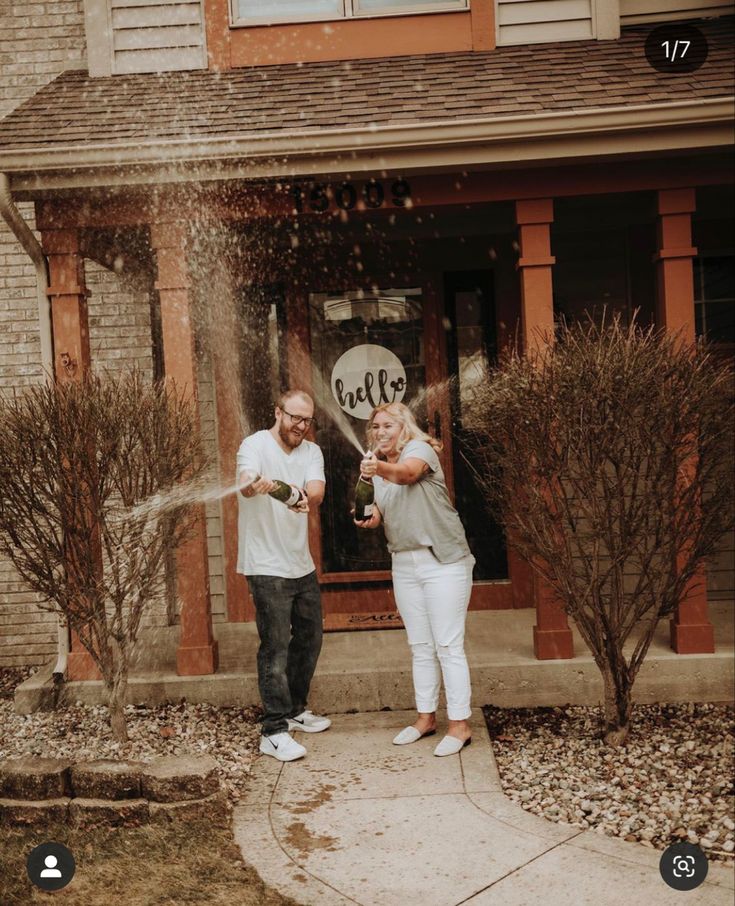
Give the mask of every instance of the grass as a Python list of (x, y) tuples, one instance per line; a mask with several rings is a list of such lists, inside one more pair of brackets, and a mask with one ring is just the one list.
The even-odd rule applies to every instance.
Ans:
[(229, 829), (220, 829), (204, 823), (188, 822), (184, 825), (147, 825), (136, 828), (120, 828), (82, 832), (67, 826), (22, 829), (0, 827), (0, 905), (48, 903), (50, 894), (42, 892), (31, 883), (26, 872), (26, 856), (38, 843), (54, 841), (65, 844), (73, 853), (76, 863), (76, 873), (70, 884), (53, 895), (67, 906), (107, 906), (119, 899), (126, 906), (258, 906), (297, 906), (295, 901), (266, 886), (255, 870), (245, 863)]

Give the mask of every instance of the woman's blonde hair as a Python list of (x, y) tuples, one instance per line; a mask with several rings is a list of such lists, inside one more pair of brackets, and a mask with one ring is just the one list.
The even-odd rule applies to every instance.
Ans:
[(374, 408), (369, 417), (366, 431), (369, 450), (373, 450), (376, 444), (373, 426), (373, 420), (378, 413), (385, 412), (403, 426), (397, 441), (396, 448), (399, 454), (410, 440), (420, 440), (429, 443), (435, 451), (441, 451), (443, 446), (440, 441), (420, 429), (410, 408), (401, 402), (394, 402), (380, 405)]

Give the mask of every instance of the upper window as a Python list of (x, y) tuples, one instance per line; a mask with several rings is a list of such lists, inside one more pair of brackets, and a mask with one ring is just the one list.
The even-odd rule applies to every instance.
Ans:
[(270, 0), (267, 4), (260, 0), (233, 0), (233, 25), (260, 25), (290, 22), (299, 22), (434, 12), (465, 10), (469, 7), (469, 0)]

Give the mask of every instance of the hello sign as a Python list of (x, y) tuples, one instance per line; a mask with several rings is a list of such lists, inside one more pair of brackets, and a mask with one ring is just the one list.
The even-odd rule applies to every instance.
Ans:
[(373, 344), (364, 344), (352, 348), (343, 354), (334, 365), (331, 377), (331, 387), (334, 397), (343, 411), (358, 419), (367, 420), (373, 408), (381, 404), (402, 401), (405, 394), (407, 381), (404, 367), (396, 355), (386, 348)]

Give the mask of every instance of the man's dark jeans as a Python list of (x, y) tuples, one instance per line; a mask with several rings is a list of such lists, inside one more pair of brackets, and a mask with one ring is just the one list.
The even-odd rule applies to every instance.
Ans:
[(259, 688), (264, 710), (262, 733), (270, 735), (288, 730), (288, 719), (305, 711), (310, 685), (322, 645), (322, 617), (319, 587), (315, 571), (302, 577), (294, 579), (263, 575), (251, 575), (247, 578), (256, 609), (256, 623), (260, 638), (260, 645), (257, 658)]

